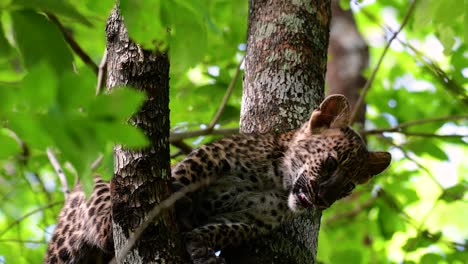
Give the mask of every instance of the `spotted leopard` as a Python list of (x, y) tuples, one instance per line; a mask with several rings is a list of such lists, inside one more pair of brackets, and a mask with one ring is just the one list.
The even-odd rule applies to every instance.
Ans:
[[(237, 244), (271, 232), (287, 219), (311, 207), (325, 209), (329, 207), (337, 200), (350, 194), (356, 185), (364, 183), (381, 172), (390, 164), (391, 158), (390, 153), (368, 151), (364, 142), (358, 133), (348, 126), (350, 113), (348, 101), (342, 95), (333, 95), (326, 98), (318, 109), (314, 110), (309, 121), (300, 128), (283, 134), (239, 135), (219, 140), (202, 146), (195, 150), (173, 168), (172, 175), (175, 186), (183, 186), (203, 181), (210, 182), (206, 187), (189, 195), (184, 203), (176, 205), (179, 225), (184, 234), (187, 250), (194, 263), (224, 263), (223, 259), (214, 254), (215, 249)], [(109, 189), (107, 184), (97, 177), (96, 187), (89, 201), (85, 201), (83, 193), (79, 187), (71, 193), (59, 217), (58, 225), (51, 240), (45, 262), (50, 263), (79, 263), (79, 260), (86, 257), (80, 249), (83, 245), (99, 250), (105, 255), (112, 255), (112, 240)]]

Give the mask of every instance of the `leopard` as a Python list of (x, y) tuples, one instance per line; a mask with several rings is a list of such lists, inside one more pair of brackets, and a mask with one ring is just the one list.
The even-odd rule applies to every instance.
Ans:
[[(172, 168), (171, 174), (175, 191), (191, 185), (203, 183), (202, 188), (188, 194), (175, 204), (178, 225), (183, 235), (187, 252), (194, 264), (211, 264), (226, 263), (224, 259), (216, 254), (217, 250), (257, 239), (272, 232), (288, 220), (313, 208), (324, 211), (338, 200), (349, 195), (358, 184), (363, 184), (386, 169), (391, 164), (391, 156), (389, 152), (381, 151), (369, 151), (362, 137), (349, 125), (351, 112), (349, 103), (343, 95), (329, 95), (311, 114), (310, 119), (297, 129), (283, 133), (241, 134), (228, 137), (203, 145), (194, 150)], [(112, 256), (112, 235), (109, 185), (99, 177), (95, 177), (95, 188), (87, 202), (80, 185), (76, 187), (70, 194), (59, 216), (58, 223), (48, 247), (45, 263), (82, 263), (87, 257), (82, 248), (92, 248), (105, 260)]]

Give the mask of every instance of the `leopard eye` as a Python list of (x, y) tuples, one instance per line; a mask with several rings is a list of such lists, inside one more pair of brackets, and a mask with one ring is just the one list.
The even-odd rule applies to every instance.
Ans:
[(338, 163), (336, 159), (331, 156), (329, 156), (326, 160), (324, 165), (325, 169), (329, 172), (331, 172), (337, 169), (338, 165)]

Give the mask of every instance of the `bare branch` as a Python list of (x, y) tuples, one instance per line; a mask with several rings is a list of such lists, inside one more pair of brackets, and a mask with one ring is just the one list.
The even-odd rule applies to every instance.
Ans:
[(383, 132), (375, 133), (363, 133), (368, 135), (375, 134), (380, 134), (385, 132), (388, 133), (397, 133), (402, 134), (406, 136), (427, 137), (440, 138), (463, 138), (468, 137), (468, 133), (467, 135), (451, 134), (437, 134), (431, 133), (417, 132), (397, 131), (381, 131)]
[(101, 164), (104, 157), (102, 154), (99, 154), (99, 155), (93, 162), (91, 165), (91, 170), (93, 171), (97, 169), (100, 165)]
[(98, 71), (98, 67), (93, 61), (90, 57), (80, 46), (75, 40), (68, 30), (66, 29), (56, 16), (50, 13), (46, 13), (47, 17), (55, 24), (56, 24), (59, 29), (61, 32), (65, 40), (70, 46), (75, 53), (75, 54), (79, 56), (84, 63), (90, 67), (97, 75)]
[(58, 176), (62, 186), (65, 198), (67, 198), (69, 193), (69, 189), (65, 174), (60, 164), (54, 154), (51, 148), (49, 146), (46, 151), (48, 158), (55, 171)]
[(380, 134), (384, 132), (399, 132), (404, 128), (417, 125), (441, 121), (446, 121), (462, 119), (468, 119), (468, 115), (455, 115), (453, 116), (437, 117), (417, 120), (405, 122), (400, 124), (399, 125), (388, 128), (377, 129), (367, 130), (360, 131), (361, 134)]
[(414, 9), (417, 0), (413, 0), (409, 7), (398, 30), (394, 33), (388, 41), (376, 65), (369, 78), (366, 82), (361, 92), (361, 94), (354, 107), (350, 120), (350, 124), (354, 123), (357, 117), (359, 111), (364, 101), (365, 96), (370, 88), (373, 81), (388, 50), (389, 50), (390, 46), (393, 41), (402, 30), (407, 23), (408, 20)]
[(178, 157), (179, 156), (184, 155), (184, 152), (180, 150), (179, 151), (175, 152), (177, 153), (171, 154), (170, 158), (173, 159)]
[(226, 129), (215, 129), (211, 130), (211, 131), (206, 129), (200, 130), (190, 131), (178, 133), (171, 133), (169, 140), (171, 144), (175, 142), (179, 141), (183, 139), (200, 136), (209, 135), (220, 135), (227, 136), (237, 134), (239, 133), (239, 128), (228, 128)]
[(180, 141), (176, 141), (171, 143), (172, 145), (176, 147), (184, 154), (188, 154), (192, 152), (193, 148), (189, 145), (183, 141), (181, 139)]
[(101, 61), (99, 65), (96, 88), (96, 95), (97, 95), (101, 94), (103, 89), (105, 86), (105, 77), (107, 74), (107, 47), (106, 47), (103, 54)]
[(51, 208), (59, 205), (63, 205), (63, 201), (56, 201), (58, 202), (51, 203), (46, 205), (42, 207), (37, 208), (24, 215), (17, 219), (8, 226), (1, 232), (0, 233), (0, 237), (4, 235), (8, 231), (12, 228), (20, 223), (25, 219), (30, 216), (39, 212), (42, 212), (43, 210)]
[(27, 244), (25, 243), (34, 244), (47, 244), (47, 242), (43, 240), (30, 240), (12, 239), (0, 239), (0, 243), (16, 243)]

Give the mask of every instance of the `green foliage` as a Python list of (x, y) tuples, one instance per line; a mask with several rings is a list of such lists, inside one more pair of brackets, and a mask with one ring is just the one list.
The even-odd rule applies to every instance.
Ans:
[[(325, 263), (465, 263), (468, 256), (466, 245), (468, 238), (467, 178), (468, 170), (464, 157), (468, 156), (467, 137), (434, 137), (435, 134), (467, 134), (467, 31), (466, 1), (456, 0), (419, 0), (404, 30), (393, 43), (378, 72), (366, 100), (368, 107), (367, 127), (381, 129), (402, 126), (384, 133), (370, 134), (366, 137), (371, 148), (391, 150), (393, 157), (392, 167), (367, 185), (361, 186), (349, 197), (324, 212), (319, 240), (318, 261)], [(56, 156), (72, 186), (77, 175), (87, 190), (92, 187), (91, 164), (101, 153), (105, 158), (95, 171), (109, 178), (113, 170), (112, 149), (115, 142), (131, 147), (141, 147), (148, 143), (142, 132), (125, 123), (142, 103), (144, 95), (132, 89), (120, 88), (109, 94), (95, 96), (96, 76), (92, 68), (71, 49), (60, 28), (49, 16), (56, 16), (70, 35), (95, 64), (99, 64), (105, 47), (105, 21), (114, 4), (114, 0), (13, 0), (0, 1), (0, 153), (0, 263), (35, 263), (41, 260), (63, 197), (58, 179), (46, 154), (48, 147)], [(178, 132), (201, 129), (211, 122), (244, 54), (247, 23), (247, 1), (177, 0), (120, 0), (120, 7), (131, 38), (147, 49), (169, 52), (171, 64), (170, 82), (171, 96), (170, 105), (172, 130)], [(373, 70), (384, 47), (382, 26), (397, 29), (409, 6), (409, 1), (399, 0), (361, 1), (359, 10), (347, 1), (340, 1), (342, 6), (354, 8), (358, 27), (369, 43), (371, 60), (367, 75)], [(215, 128), (228, 128), (238, 126), (242, 83), (239, 77), (235, 82), (233, 92)], [(184, 140), (192, 147), (214, 139), (213, 135)], [(403, 126), (410, 121), (448, 117), (413, 125)], [(179, 150), (172, 146), (173, 155)]]

